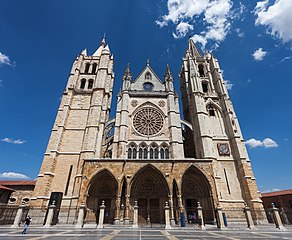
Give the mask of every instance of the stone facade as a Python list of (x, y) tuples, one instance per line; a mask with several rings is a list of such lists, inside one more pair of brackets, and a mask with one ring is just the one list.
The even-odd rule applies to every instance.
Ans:
[(2, 180), (1, 182), (0, 180), (0, 188), (1, 190), (1, 186), (7, 193), (5, 199), (7, 200), (3, 201), (0, 201), (0, 203), (2, 203), (10, 205), (14, 205), (18, 206), (22, 204), (29, 204), (30, 201), (35, 187), (36, 181), (30, 180), (9, 181)]
[(167, 65), (163, 81), (159, 78), (151, 67), (149, 61), (139, 75), (133, 80), (129, 65), (124, 74), (121, 89), (117, 97), (117, 108), (115, 118), (109, 120), (109, 114), (114, 80), (113, 65), (113, 57), (107, 44), (103, 38), (100, 46), (92, 56), (88, 56), (85, 49), (74, 61), (65, 92), (62, 99), (37, 181), (33, 197), (30, 204), (30, 214), (36, 223), (44, 223), (49, 206), (53, 201), (57, 208), (54, 214), (55, 223), (76, 223), (79, 208), (83, 202), (86, 206), (85, 223), (97, 223), (100, 203), (105, 202), (105, 223), (122, 224), (129, 224), (133, 222), (134, 202), (137, 201), (139, 209), (138, 223), (165, 223), (164, 208), (167, 201), (169, 205), (171, 225), (177, 224), (182, 216), (190, 223), (197, 222), (197, 207), (199, 201), (203, 209), (205, 223), (215, 223), (215, 209), (219, 204), (231, 222), (243, 222), (245, 218), (242, 210), (245, 201), (251, 209), (254, 222), (258, 224), (266, 222), (262, 204), (240, 129), (239, 124), (221, 74), (217, 59), (208, 52), (203, 57), (191, 39), (183, 60), (180, 76), (181, 92), (184, 119), (180, 118), (179, 97), (174, 88), (174, 79)]

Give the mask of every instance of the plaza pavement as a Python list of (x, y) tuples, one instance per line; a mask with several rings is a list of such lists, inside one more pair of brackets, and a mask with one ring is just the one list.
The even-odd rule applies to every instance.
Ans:
[(292, 240), (292, 227), (287, 227), (285, 232), (278, 230), (272, 225), (269, 227), (258, 228), (254, 230), (250, 230), (243, 228), (239, 229), (229, 228), (225, 230), (219, 230), (213, 226), (207, 226), (206, 230), (201, 230), (194, 227), (179, 228), (179, 227), (171, 229), (155, 228), (148, 228), (136, 229), (116, 227), (113, 226), (102, 229), (90, 228), (76, 229), (72, 227), (64, 226), (57, 226), (49, 228), (38, 227), (32, 226), (28, 229), (27, 234), (21, 235), (22, 227), (16, 228), (10, 228), (10, 226), (4, 226), (0, 227), (0, 240), (16, 240), (20, 239), (25, 240), (38, 240), (42, 239), (47, 240), (74, 240), (78, 239), (87, 240), (94, 240), (98, 239), (103, 240), (156, 240), (160, 239), (181, 240), (198, 239), (219, 240), (223, 239), (236, 240), (250, 240), (281, 239)]

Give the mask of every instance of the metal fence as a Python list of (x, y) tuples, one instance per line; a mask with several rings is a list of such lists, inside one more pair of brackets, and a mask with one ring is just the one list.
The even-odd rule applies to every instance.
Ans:
[[(19, 206), (15, 205), (0, 205), (0, 225), (12, 225), (16, 216)], [(23, 215), (21, 221), (23, 222), (28, 212), (28, 207), (25, 207), (24, 210)]]

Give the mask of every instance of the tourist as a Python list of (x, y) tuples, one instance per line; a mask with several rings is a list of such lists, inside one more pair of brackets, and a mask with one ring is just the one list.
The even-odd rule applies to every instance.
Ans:
[(24, 228), (22, 232), (22, 234), (26, 234), (26, 232), (32, 220), (29, 215), (25, 218), (24, 224)]

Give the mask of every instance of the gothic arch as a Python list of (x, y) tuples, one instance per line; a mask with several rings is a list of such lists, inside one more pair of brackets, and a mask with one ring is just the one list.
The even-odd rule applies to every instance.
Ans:
[(213, 135), (226, 135), (226, 129), (224, 121), (224, 117), (222, 109), (218, 104), (213, 101), (209, 99), (206, 103), (206, 108), (208, 112), (210, 119), (209, 117), (210, 124), (212, 127), (212, 131)]
[(219, 110), (222, 115), (222, 109), (220, 105), (216, 103), (212, 100), (209, 98), (206, 102), (205, 106), (206, 104), (206, 108), (210, 105)]
[(188, 221), (193, 223), (197, 221), (196, 217), (197, 215), (196, 211), (197, 206), (197, 202), (200, 202), (203, 208), (203, 212), (204, 216), (206, 222), (214, 222), (214, 211), (212, 193), (211, 186), (208, 180), (204, 174), (196, 167), (192, 164), (185, 172), (182, 178), (181, 186), (182, 202), (184, 206), (186, 213), (186, 217)]
[(164, 210), (165, 201), (168, 201), (168, 197), (170, 193), (168, 184), (165, 178), (161, 172), (157, 168), (150, 164), (148, 164), (142, 168), (135, 174), (130, 183), (130, 193), (132, 205), (136, 201), (138, 202), (139, 210), (139, 223), (145, 223), (147, 222), (152, 223), (164, 223)]
[(113, 174), (107, 169), (103, 169), (95, 174), (92, 178), (89, 184), (86, 204), (89, 211), (88, 212), (86, 219), (87, 222), (97, 222), (99, 214), (99, 207), (104, 200), (105, 202), (105, 218), (104, 223), (112, 223), (114, 219), (115, 202), (118, 189), (118, 183), (115, 178)]
[(136, 112), (140, 109), (144, 107), (152, 107), (156, 109), (161, 113), (163, 117), (167, 117), (159, 107), (155, 104), (149, 101), (145, 102), (138, 106), (137, 107), (132, 114), (132, 116), (134, 116)]

